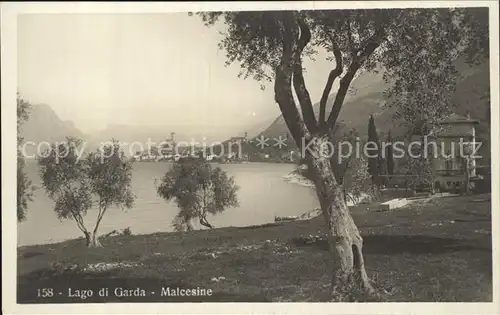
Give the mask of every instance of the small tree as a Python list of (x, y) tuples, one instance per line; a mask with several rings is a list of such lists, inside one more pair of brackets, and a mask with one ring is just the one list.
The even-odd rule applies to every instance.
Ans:
[(214, 168), (205, 161), (200, 161), (193, 159), (188, 159), (174, 164), (173, 168), (168, 171), (162, 179), (160, 184), (157, 188), (158, 195), (168, 201), (175, 200), (180, 210), (174, 219), (173, 223), (175, 230), (184, 230), (191, 231), (193, 228), (191, 223), (192, 219), (198, 218), (200, 223), (204, 226), (210, 228), (214, 227), (207, 221), (207, 215), (220, 213), (229, 207), (238, 207), (237, 192), (239, 188), (234, 182), (233, 178), (229, 176), (220, 167)]
[(22, 99), (19, 93), (17, 95), (17, 218), (18, 222), (24, 221), (26, 218), (26, 214), (28, 206), (28, 203), (32, 201), (35, 188), (29, 179), (24, 169), (26, 163), (21, 147), (24, 139), (21, 136), (21, 130), (22, 126), (29, 118), (29, 112), (31, 105), (26, 101)]
[[(76, 138), (67, 138), (66, 143), (52, 144), (50, 149), (45, 152), (38, 160), (43, 185), (49, 197), (55, 201), (55, 212), (59, 219), (73, 219), (86, 238), (87, 246), (92, 247), (101, 247), (97, 234), (99, 225), (108, 207), (113, 204), (121, 208), (125, 207), (129, 208), (132, 206), (134, 197), (131, 192), (131, 162), (126, 160), (116, 141), (113, 141), (111, 145), (107, 145), (83, 158), (83, 142)], [(85, 226), (83, 218), (94, 204), (98, 210), (98, 216), (94, 228), (91, 233)]]
[(371, 185), (369, 184), (371, 177), (368, 171), (368, 160), (361, 156), (352, 159), (348, 165), (348, 167), (344, 176), (344, 180), (343, 185), (345, 192), (346, 197), (350, 199), (356, 205), (364, 192), (372, 197), (373, 193)]
[(407, 189), (415, 190), (419, 186), (423, 185), (429, 187), (432, 194), (434, 193), (435, 172), (432, 163), (432, 158), (423, 156), (418, 158), (416, 158), (409, 156), (403, 156), (401, 166), (403, 172), (408, 175), (411, 175), (407, 179)]

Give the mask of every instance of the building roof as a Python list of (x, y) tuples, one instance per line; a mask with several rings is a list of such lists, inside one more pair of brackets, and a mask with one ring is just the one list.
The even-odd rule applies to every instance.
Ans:
[(449, 117), (445, 119), (440, 122), (442, 124), (448, 124), (465, 123), (478, 124), (479, 122), (479, 120), (475, 119), (473, 119), (460, 115), (454, 113), (449, 116)]

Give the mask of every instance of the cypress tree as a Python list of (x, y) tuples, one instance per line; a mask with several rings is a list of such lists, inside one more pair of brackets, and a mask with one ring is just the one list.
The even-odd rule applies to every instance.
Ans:
[(389, 175), (393, 175), (394, 173), (394, 162), (392, 141), (391, 131), (389, 130), (387, 138), (387, 144), (389, 144), (390, 145), (386, 147), (386, 154), (387, 170), (387, 174)]
[(369, 146), (367, 152), (369, 154), (368, 161), (368, 171), (372, 178), (372, 182), (375, 183), (379, 174), (380, 158), (380, 148), (378, 140), (378, 136), (375, 124), (373, 115), (371, 115), (369, 119), (368, 132), (368, 140)]

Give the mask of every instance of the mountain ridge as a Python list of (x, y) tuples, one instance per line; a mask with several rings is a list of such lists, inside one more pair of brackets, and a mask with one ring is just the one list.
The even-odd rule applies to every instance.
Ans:
[[(375, 73), (366, 72), (361, 74), (353, 81), (351, 91), (346, 97), (339, 116), (338, 126), (340, 127), (338, 132), (347, 132), (354, 128), (362, 137), (367, 135), (368, 120), (370, 115), (374, 115), (379, 137), (383, 137), (391, 129), (393, 137), (401, 136), (405, 130), (395, 121), (393, 115), (396, 109), (386, 106), (388, 100), (383, 93), (390, 85), (383, 80), (381, 72)], [(481, 98), (489, 89), (489, 63), (484, 63), (478, 66), (469, 66), (462, 62), (457, 64), (457, 68), (461, 74), (461, 78), (457, 83), (456, 91), (453, 97), (455, 107), (454, 112), (464, 116), (469, 112), (472, 118), (479, 119), (481, 123), (482, 137), (489, 136), (489, 130), (483, 126), (487, 123), (486, 113), (489, 103)], [(281, 136), (287, 136), (290, 147), (296, 147), (282, 115), (280, 115), (259, 135), (269, 138), (275, 138)], [(332, 93), (329, 97), (327, 104), (327, 117), (331, 109), (336, 93)], [(319, 117), (319, 102), (313, 105), (314, 114)]]

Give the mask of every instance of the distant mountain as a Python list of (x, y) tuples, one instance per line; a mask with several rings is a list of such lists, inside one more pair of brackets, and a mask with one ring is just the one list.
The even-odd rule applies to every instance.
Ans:
[[(339, 116), (339, 133), (347, 132), (353, 128), (357, 130), (362, 138), (367, 133), (367, 129), (369, 116), (373, 114), (380, 137), (383, 137), (391, 128), (393, 136), (402, 135), (403, 131), (399, 123), (393, 120), (394, 109), (384, 106), (387, 100), (383, 92), (390, 86), (382, 80), (382, 73), (362, 73), (353, 81), (351, 92), (347, 95)], [(468, 110), (472, 117), (481, 121), (478, 131), (478, 137), (489, 137), (489, 128), (486, 120), (489, 103), (481, 98), (489, 89), (489, 64), (486, 63), (476, 67), (471, 67), (461, 62), (457, 67), (463, 77), (457, 85), (454, 101), (456, 105), (455, 113), (465, 115)], [(283, 117), (279, 116), (272, 124), (260, 134), (266, 137), (271, 138), (282, 136), (288, 136), (290, 147), (295, 147)], [(327, 108), (327, 116), (336, 95), (332, 94), (329, 98)], [(319, 115), (319, 102), (312, 106), (317, 118)]]
[(275, 118), (271, 116), (271, 117), (261, 121), (247, 128), (247, 135), (249, 138), (253, 138), (259, 136), (262, 132), (262, 130), (264, 130), (272, 124), (275, 120)]
[[(148, 145), (154, 146), (159, 144), (163, 141), (170, 139), (171, 133), (181, 129), (186, 129), (186, 127), (181, 125), (177, 126), (152, 126), (117, 124), (110, 124), (106, 128), (88, 133), (84, 133), (77, 128), (72, 121), (63, 121), (49, 105), (43, 104), (32, 106), (30, 112), (28, 121), (23, 124), (21, 131), (21, 135), (26, 143), (30, 141), (36, 144), (45, 143), (51, 143), (65, 141), (68, 136), (77, 137), (86, 142), (86, 151), (92, 151), (98, 148), (103, 144), (113, 139), (119, 140), (124, 150), (126, 155), (132, 155), (137, 151), (148, 150)], [(198, 142), (201, 146), (205, 142), (207, 146), (214, 142), (223, 140), (223, 139), (198, 132), (195, 127), (191, 133), (176, 132), (174, 138), (176, 142), (185, 142), (188, 144), (192, 142)], [(258, 134), (265, 126), (269, 125), (270, 121), (264, 121), (250, 128), (248, 131), (249, 136)], [(30, 156), (36, 153), (36, 147), (29, 145), (27, 152)], [(41, 150), (47, 149), (47, 145), (42, 145)]]
[(51, 107), (45, 104), (32, 105), (29, 115), (29, 119), (22, 125), (21, 134), (25, 141), (31, 141), (37, 143), (48, 142), (50, 143), (58, 141), (64, 141), (67, 136), (72, 136), (82, 138), (84, 137), (83, 133), (76, 127), (72, 121), (62, 121)]
[[(95, 145), (115, 139), (119, 140), (120, 142), (130, 144), (136, 143), (139, 148), (139, 143), (144, 146), (147, 145), (148, 139), (152, 142), (159, 142), (171, 137), (170, 136), (170, 130), (158, 128), (152, 128), (145, 126), (136, 126), (121, 124), (110, 124), (105, 129), (92, 133), (89, 137), (89, 142)], [(178, 138), (176, 134), (175, 138)]]

